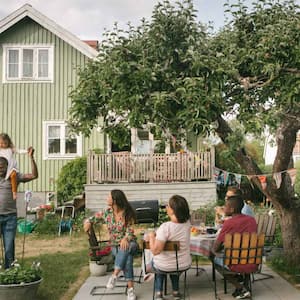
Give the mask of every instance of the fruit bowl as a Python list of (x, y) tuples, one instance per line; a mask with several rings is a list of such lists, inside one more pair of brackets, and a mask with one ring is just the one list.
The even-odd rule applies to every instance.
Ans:
[(196, 236), (200, 234), (200, 230), (199, 229), (195, 227), (191, 227), (191, 228), (190, 232), (192, 236)]

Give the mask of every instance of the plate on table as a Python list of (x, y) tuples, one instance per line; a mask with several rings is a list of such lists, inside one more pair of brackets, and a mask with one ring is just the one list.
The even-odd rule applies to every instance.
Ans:
[(215, 233), (213, 234), (207, 234), (201, 235), (205, 238), (216, 238), (217, 235)]

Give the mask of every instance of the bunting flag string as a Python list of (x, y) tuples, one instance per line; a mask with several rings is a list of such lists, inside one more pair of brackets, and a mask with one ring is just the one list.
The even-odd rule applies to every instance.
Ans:
[(249, 181), (252, 187), (253, 187), (253, 185), (251, 181), (251, 179), (255, 177), (258, 178), (261, 184), (263, 189), (266, 189), (267, 185), (267, 177), (273, 176), (272, 177), (276, 184), (277, 189), (279, 188), (282, 182), (282, 174), (286, 172), (289, 176), (291, 180), (291, 184), (294, 185), (296, 180), (297, 170), (294, 168), (289, 169), (274, 173), (260, 174), (254, 175), (242, 174), (231, 172), (215, 167), (215, 168), (214, 172), (217, 183), (218, 184), (228, 185), (230, 182), (233, 186), (232, 182), (240, 186), (241, 181), (242, 177), (246, 177)]

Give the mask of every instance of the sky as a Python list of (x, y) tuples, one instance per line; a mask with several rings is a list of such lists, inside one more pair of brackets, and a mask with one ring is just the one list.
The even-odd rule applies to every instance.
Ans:
[[(115, 22), (117, 22), (121, 28), (126, 28), (126, 24), (130, 21), (135, 26), (139, 25), (142, 18), (150, 20), (154, 6), (160, 1), (158, 0), (0, 0), (0, 20), (19, 8), (26, 3), (30, 4), (36, 9), (81, 39), (90, 40), (101, 40), (105, 28), (109, 30), (113, 28)], [(207, 23), (212, 21), (216, 29), (220, 28), (224, 23), (224, 9), (223, 5), (227, 0), (193, 0), (197, 13), (197, 19), (203, 23)], [(254, 0), (244, 0), (245, 4), (250, 4)], [(300, 4), (300, 0), (296, 1)], [(230, 0), (231, 2), (237, 0)]]
[[(142, 18), (150, 20), (153, 8), (160, 0), (0, 0), (0, 19), (2, 19), (26, 3), (30, 4), (36, 9), (61, 26), (82, 39), (93, 39), (101, 40), (102, 34), (105, 28), (111, 30), (117, 21), (121, 28), (125, 28), (129, 20), (136, 27)], [(196, 9), (198, 10), (197, 15), (198, 20), (204, 23), (208, 23), (208, 21), (213, 21), (216, 28), (221, 27), (224, 22), (223, 3), (227, 0), (193, 0)], [(244, 0), (251, 3), (251, 0)]]

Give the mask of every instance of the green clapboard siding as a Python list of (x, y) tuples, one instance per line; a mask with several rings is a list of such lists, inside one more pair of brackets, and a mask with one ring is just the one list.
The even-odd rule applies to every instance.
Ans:
[[(58, 37), (41, 26), (29, 18), (25, 18), (15, 25), (0, 35), (0, 65), (1, 69), (0, 76), (0, 132), (6, 132), (12, 137), (13, 141), (17, 148), (25, 148), (31, 144), (36, 150), (36, 159), (39, 171), (39, 179), (27, 184), (24, 188), (20, 185), (19, 192), (26, 188), (38, 192), (53, 191), (53, 183), (57, 179), (60, 168), (70, 160), (43, 160), (42, 154), (43, 146), (43, 121), (47, 121), (54, 120), (59, 121), (68, 119), (68, 110), (71, 102), (68, 97), (71, 87), (75, 87), (78, 80), (75, 67), (82, 66), (89, 60), (84, 55)], [(26, 44), (40, 44), (45, 43), (54, 45), (54, 83), (2, 83), (3, 43)], [(87, 153), (88, 149), (99, 148), (104, 150), (104, 135), (94, 130), (89, 139), (84, 139), (83, 144), (83, 153)], [(17, 155), (18, 164), (21, 172), (30, 172), (31, 169), (27, 158), (23, 155)]]

